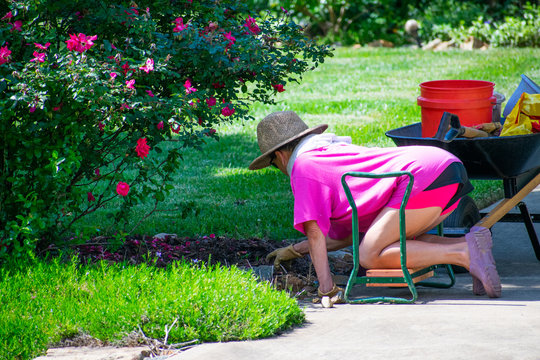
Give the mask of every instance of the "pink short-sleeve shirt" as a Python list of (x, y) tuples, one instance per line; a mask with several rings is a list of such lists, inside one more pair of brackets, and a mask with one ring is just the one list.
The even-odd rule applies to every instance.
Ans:
[[(301, 154), (296, 158), (290, 179), (294, 200), (294, 228), (304, 233), (304, 221), (316, 220), (323, 234), (335, 239), (342, 239), (350, 235), (352, 230), (352, 212), (341, 183), (341, 177), (345, 172), (354, 171), (379, 173), (401, 171), (410, 171), (414, 177), (414, 183), (411, 194), (412, 197), (427, 188), (451, 163), (460, 161), (457, 157), (440, 148), (428, 146), (412, 146), (383, 148), (365, 147), (354, 145), (336, 144), (309, 151)], [(349, 177), (347, 181), (358, 209), (359, 231), (365, 232), (378, 214), (386, 206), (400, 204), (405, 191), (405, 186), (399, 186), (403, 181), (407, 182), (409, 177), (374, 179)]]

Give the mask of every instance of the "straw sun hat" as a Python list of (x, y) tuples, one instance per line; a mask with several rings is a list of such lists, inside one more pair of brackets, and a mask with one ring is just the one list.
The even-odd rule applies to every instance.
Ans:
[(294, 111), (283, 111), (281, 112), (275, 112), (265, 117), (257, 126), (257, 137), (260, 150), (262, 154), (253, 161), (249, 166), (249, 170), (257, 170), (269, 166), (271, 159), (271, 155), (274, 151), (287, 144), (305, 135), (312, 134), (321, 134), (327, 129), (328, 125), (324, 124), (311, 128), (306, 125)]

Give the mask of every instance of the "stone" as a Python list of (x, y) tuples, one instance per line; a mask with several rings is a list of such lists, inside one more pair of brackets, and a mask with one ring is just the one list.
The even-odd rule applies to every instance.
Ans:
[(442, 40), (438, 38), (434, 39), (429, 42), (422, 47), (423, 50), (434, 50), (441, 42), (442, 44)]
[(474, 37), (475, 36), (470, 36), (464, 43), (460, 44), (460, 48), (464, 50), (470, 50), (479, 49), (484, 50), (488, 48), (490, 46), (486, 43), (485, 43), (479, 39)]
[(337, 250), (339, 251), (328, 252), (329, 263), (331, 263), (331, 267), (335, 272), (343, 274), (349, 274), (353, 267), (353, 260), (352, 251), (348, 249)]
[(249, 267), (240, 267), (240, 269), (253, 272), (261, 281), (272, 281), (274, 273), (274, 266), (272, 265), (259, 265), (261, 266)]
[(380, 40), (376, 40), (367, 44), (370, 47), (383, 47), (390, 48), (394, 47), (394, 44), (392, 42), (382, 39), (378, 39)]
[(38, 357), (34, 360), (142, 360), (150, 355), (149, 347), (108, 347), (72, 347), (54, 348), (48, 349), (46, 355)]
[(169, 237), (172, 238), (177, 238), (177, 234), (160, 233), (155, 235), (154, 234), (153, 238), (161, 240), (167, 240), (165, 239)]
[(445, 41), (439, 44), (434, 50), (437, 51), (442, 51), (447, 50), (451, 48), (455, 48), (456, 46), (454, 39), (449, 41)]
[(440, 51), (447, 50), (451, 48), (454, 48), (456, 45), (454, 40), (446, 41), (441, 41), (443, 40), (437, 38), (431, 41), (427, 44), (422, 47), (423, 50), (427, 50)]

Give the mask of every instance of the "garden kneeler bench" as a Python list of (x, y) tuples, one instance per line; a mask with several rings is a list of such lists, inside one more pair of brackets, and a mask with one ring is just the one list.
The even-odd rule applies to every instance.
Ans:
[[(414, 177), (410, 172), (402, 171), (376, 174), (363, 172), (348, 172), (342, 175), (341, 181), (349, 203), (352, 209), (352, 236), (353, 258), (353, 267), (346, 287), (344, 296), (347, 303), (375, 303), (379, 302), (400, 303), (411, 303), (415, 302), (418, 296), (416, 285), (427, 286), (441, 288), (449, 288), (453, 286), (455, 282), (455, 277), (451, 265), (447, 264), (435, 265), (419, 269), (409, 269), (406, 265), (406, 239), (405, 216), (405, 208), (409, 198), (414, 181)], [(407, 176), (409, 179), (408, 184), (399, 209), (400, 237), (400, 253), (401, 269), (371, 269), (367, 271), (365, 276), (358, 276), (358, 271), (360, 267), (359, 258), (358, 210), (346, 180), (349, 177), (378, 178), (396, 177)], [(412, 295), (410, 299), (395, 297), (386, 297), (382, 296), (374, 297), (362, 297), (351, 299), (350, 296), (351, 291), (355, 284), (363, 284), (367, 286), (408, 287)], [(450, 283), (432, 282), (421, 281), (434, 275), (434, 270), (440, 267), (445, 268), (450, 279)], [(444, 231), (441, 223), (438, 227), (438, 234), (442, 237)]]

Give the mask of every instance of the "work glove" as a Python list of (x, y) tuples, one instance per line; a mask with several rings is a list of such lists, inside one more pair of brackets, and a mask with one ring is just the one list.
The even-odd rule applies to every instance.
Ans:
[(339, 287), (334, 284), (332, 290), (326, 293), (321, 292), (319, 288), (318, 293), (319, 299), (313, 302), (317, 303), (320, 302), (324, 308), (332, 308), (334, 304), (340, 304), (345, 303), (344, 296), (344, 289)]
[(277, 249), (268, 254), (265, 261), (270, 262), (275, 256), (274, 266), (277, 267), (283, 262), (289, 261), (298, 258), (303, 257), (303, 255), (294, 250), (293, 245), (289, 245), (289, 246)]

